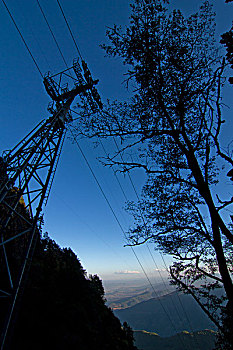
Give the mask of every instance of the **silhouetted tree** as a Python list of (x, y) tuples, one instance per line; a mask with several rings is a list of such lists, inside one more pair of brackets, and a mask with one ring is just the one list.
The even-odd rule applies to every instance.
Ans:
[[(224, 331), (225, 332), (220, 332), (219, 335), (216, 349), (220, 350), (228, 350), (233, 349), (233, 331), (232, 333), (233, 316), (232, 309), (227, 307), (222, 309), (221, 314), (222, 312), (222, 320)], [(233, 25), (230, 30), (222, 35), (222, 38), (220, 42), (226, 47), (226, 57), (232, 69), (233, 69)], [(232, 182), (233, 180), (233, 169), (231, 169), (227, 174), (230, 178)], [(230, 77), (229, 80), (230, 83), (233, 84), (233, 77)], [(233, 1), (233, 0), (227, 0), (224, 2), (228, 3)]]
[[(222, 35), (221, 43), (225, 45), (227, 51), (226, 56), (227, 59), (231, 66), (232, 69), (233, 67), (233, 25), (230, 30)], [(233, 84), (233, 77), (230, 77), (229, 80), (230, 83)], [(233, 0), (226, 0), (226, 3), (233, 1)]]
[(102, 282), (99, 277), (98, 275), (89, 275), (89, 280), (91, 283), (91, 287), (96, 294), (100, 297), (102, 301), (105, 301), (104, 297), (105, 293), (104, 288)]
[(170, 269), (172, 283), (185, 292), (190, 293), (215, 324), (225, 333), (219, 313), (225, 308), (231, 313), (233, 309), (232, 259), (233, 255), (233, 239), (231, 218), (226, 210), (233, 202), (233, 197), (227, 197), (218, 186), (221, 177), (227, 179), (225, 166), (233, 168), (233, 161), (230, 152), (225, 152), (219, 141), (221, 127), (224, 122), (222, 118), (221, 92), (225, 63), (220, 57), (214, 38), (215, 21), (212, 9), (208, 1), (204, 2), (197, 13), (185, 18), (178, 9), (169, 14), (166, 5), (167, 1), (135, 0), (132, 5), (132, 13), (129, 24), (125, 31), (115, 25), (107, 34), (111, 45), (103, 45), (107, 55), (120, 57), (127, 68), (126, 85), (134, 87), (134, 93), (130, 102), (108, 104), (102, 113), (94, 114), (85, 106), (80, 119), (76, 134), (92, 137), (117, 137), (119, 141), (117, 152), (102, 159), (103, 163), (123, 172), (127, 172), (133, 169), (144, 169), (147, 175), (147, 181), (143, 189), (141, 200), (137, 203), (128, 203), (128, 209), (134, 215), (135, 225), (129, 231), (128, 237), (132, 245), (137, 245), (152, 241), (163, 253), (173, 255), (174, 262)]
[[(131, 328), (126, 321), (125, 323), (124, 321), (123, 325), (123, 329), (126, 335), (127, 341), (128, 339), (129, 344), (132, 344), (133, 346), (134, 340), (134, 336), (133, 332)], [(135, 349), (134, 345), (133, 347), (132, 345), (132, 349)]]

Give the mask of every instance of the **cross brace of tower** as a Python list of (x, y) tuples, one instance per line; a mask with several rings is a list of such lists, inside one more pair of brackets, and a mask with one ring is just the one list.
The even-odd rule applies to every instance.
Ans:
[(41, 225), (43, 221), (42, 208), (47, 202), (66, 134), (66, 126), (73, 121), (70, 109), (72, 103), (77, 96), (86, 101), (94, 111), (102, 107), (100, 97), (94, 85), (98, 84), (98, 80), (93, 80), (86, 63), (82, 60), (81, 65), (76, 58), (72, 67), (52, 76), (49, 72), (44, 78), (44, 86), (52, 100), (47, 108), (51, 115), (48, 119), (42, 121), (10, 151), (5, 151), (0, 159), (0, 260), (1, 264), (0, 271), (0, 301), (2, 317), (0, 315), (1, 339), (1, 349), (5, 349), (7, 345), (7, 340), (10, 336), (10, 331), (14, 325), (16, 312), (24, 287), (37, 240), (41, 233)]

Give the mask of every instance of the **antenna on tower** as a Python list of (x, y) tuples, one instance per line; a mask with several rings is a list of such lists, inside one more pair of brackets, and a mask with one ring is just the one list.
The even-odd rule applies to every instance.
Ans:
[(95, 86), (99, 81), (93, 79), (86, 63), (82, 60), (81, 66), (76, 58), (72, 67), (54, 75), (47, 73), (44, 77), (43, 81), (46, 91), (52, 100), (48, 106), (48, 110), (51, 115), (48, 119), (42, 121), (10, 151), (5, 151), (0, 159), (0, 260), (1, 264), (0, 271), (0, 303), (1, 307), (0, 326), (2, 330), (1, 339), (1, 349), (5, 349), (5, 345), (10, 339), (10, 332), (13, 328), (16, 312), (30, 266), (37, 240), (41, 233), (41, 227), (43, 220), (42, 209), (47, 203), (66, 133), (66, 126), (73, 121), (70, 107), (74, 100), (78, 96), (89, 104), (94, 112), (103, 106)]

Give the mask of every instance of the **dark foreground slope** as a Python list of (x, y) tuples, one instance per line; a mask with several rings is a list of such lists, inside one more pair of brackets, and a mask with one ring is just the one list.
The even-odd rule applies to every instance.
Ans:
[(62, 249), (51, 239), (47, 238), (39, 241), (32, 266), (30, 271), (30, 275), (21, 302), (14, 333), (10, 349), (39, 350), (53, 349), (60, 350), (69, 349), (90, 350), (94, 349), (109, 350), (127, 350), (134, 349), (131, 330), (127, 327), (122, 329), (120, 322), (113, 314), (111, 310), (105, 305), (103, 284), (96, 275), (88, 278), (79, 261), (71, 249)]
[(216, 332), (209, 330), (205, 330), (203, 331), (195, 332), (193, 333), (183, 332), (171, 337), (163, 338), (154, 333), (147, 332), (143, 331), (135, 331), (134, 335), (137, 347), (142, 350), (156, 350), (154, 349), (163, 350), (178, 350), (182, 349), (203, 350), (212, 350), (215, 344)]
[(132, 307), (121, 310), (115, 310), (114, 313), (121, 320), (127, 321), (134, 330), (145, 330), (149, 332), (154, 332), (163, 337), (166, 337), (174, 335), (185, 330), (191, 332), (206, 329), (215, 329), (214, 325), (205, 314), (191, 296), (180, 293), (177, 296), (177, 292), (173, 292), (158, 298), (154, 298), (137, 304)]

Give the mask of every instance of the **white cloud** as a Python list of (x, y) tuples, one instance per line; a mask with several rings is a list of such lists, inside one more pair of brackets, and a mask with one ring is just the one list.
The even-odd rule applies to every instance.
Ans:
[(114, 273), (117, 274), (122, 274), (120, 275), (127, 274), (140, 274), (140, 272), (138, 271), (133, 271), (125, 270), (123, 271), (118, 271)]

